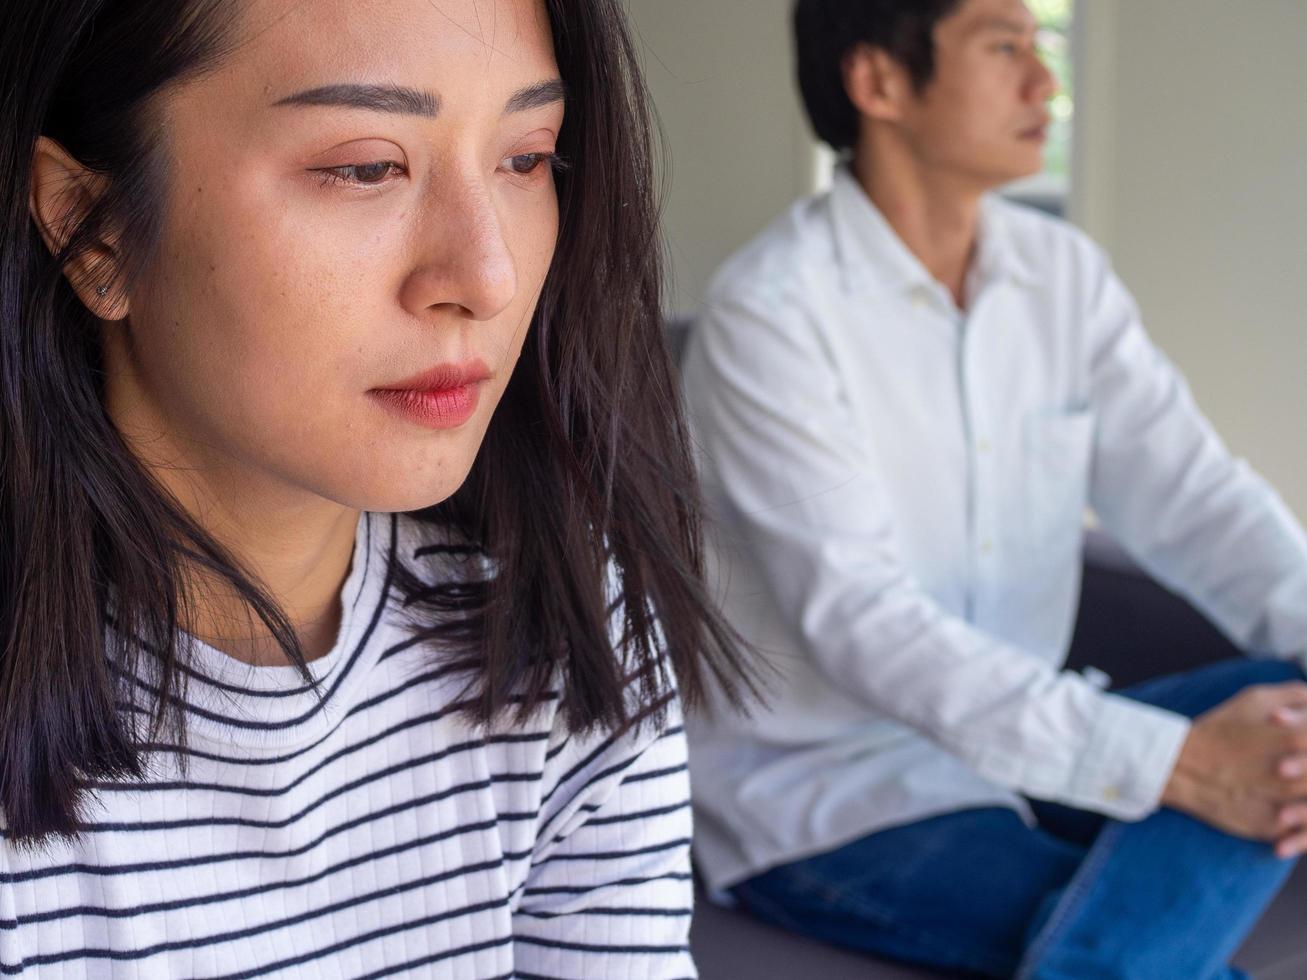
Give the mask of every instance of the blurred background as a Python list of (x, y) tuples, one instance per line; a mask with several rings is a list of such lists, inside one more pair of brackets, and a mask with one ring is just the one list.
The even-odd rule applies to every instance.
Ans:
[[(1139, 301), (1151, 335), (1186, 374), (1202, 406), (1236, 453), (1245, 457), (1277, 486), (1300, 518), (1307, 519), (1307, 385), (1307, 57), (1307, 1), (1294, 0), (1026, 0), (1044, 26), (1043, 49), (1064, 87), (1053, 106), (1057, 124), (1043, 176), (1010, 188), (1007, 193), (1072, 220), (1104, 246)], [(665, 228), (675, 284), (669, 314), (692, 314), (715, 267), (796, 198), (822, 188), (829, 178), (831, 159), (814, 143), (802, 115), (793, 81), (788, 0), (627, 0), (664, 134)]]

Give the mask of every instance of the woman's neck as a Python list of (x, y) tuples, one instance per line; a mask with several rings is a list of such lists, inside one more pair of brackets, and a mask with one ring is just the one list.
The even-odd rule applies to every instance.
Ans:
[[(206, 523), (204, 528), (242, 565), (244, 571), (276, 601), (295, 631), (306, 659), (314, 660), (328, 653), (335, 644), (342, 618), (340, 594), (350, 567), (360, 512), (334, 506), (296, 513), (264, 511), (257, 521), (226, 520)], [(257, 666), (286, 665), (285, 653), (262, 623), (252, 618), (247, 606), (226, 583), (196, 577), (194, 581), (192, 620), (188, 628), (198, 638), (233, 657)]]
[[(224, 548), (251, 580), (276, 602), (296, 633), (306, 659), (322, 657), (334, 646), (341, 622), (340, 593), (349, 572), (360, 512), (267, 476), (215, 453), (198, 440), (181, 441), (169, 434), (145, 399), (132, 398), (120, 389), (107, 402), (111, 417), (138, 459), (195, 523)], [(233, 657), (258, 666), (285, 665), (288, 661), (281, 646), (229, 583), (197, 568), (184, 569), (188, 619), (184, 626), (191, 634)]]
[[(334, 647), (341, 621), (340, 594), (350, 567), (360, 512), (267, 473), (253, 461), (239, 459), (221, 449), (205, 434), (180, 431), (175, 417), (148, 394), (123, 331), (105, 332), (105, 409), (134, 456), (189, 517), (233, 558), (241, 571), (279, 607), (296, 634), (306, 660), (325, 656)], [(262, 667), (289, 663), (279, 642), (227, 582), (195, 567), (182, 569), (187, 631), (232, 657)]]

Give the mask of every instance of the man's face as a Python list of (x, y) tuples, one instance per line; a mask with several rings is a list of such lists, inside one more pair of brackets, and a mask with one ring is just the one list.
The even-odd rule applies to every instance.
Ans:
[(1046, 103), (1057, 90), (1056, 82), (1036, 51), (1037, 22), (1022, 0), (965, 0), (954, 13), (938, 23), (935, 30), (935, 76), (906, 108), (901, 122), (922, 162), (986, 189), (1041, 171), (1049, 118)]

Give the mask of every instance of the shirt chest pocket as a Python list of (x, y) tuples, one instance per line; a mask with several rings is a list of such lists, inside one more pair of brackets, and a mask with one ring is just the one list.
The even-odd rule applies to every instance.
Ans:
[(1022, 435), (1023, 493), (1018, 496), (1024, 507), (1014, 523), (1021, 528), (1024, 548), (1028, 555), (1061, 560), (1069, 547), (1078, 548), (1083, 529), (1097, 419), (1091, 409), (1066, 412), (1035, 412), (1026, 417)]

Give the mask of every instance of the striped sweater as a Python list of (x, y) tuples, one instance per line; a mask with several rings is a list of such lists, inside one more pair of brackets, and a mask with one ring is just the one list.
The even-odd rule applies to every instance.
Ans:
[(554, 699), (523, 726), (474, 727), (454, 711), (466, 678), (452, 673), (406, 632), (393, 595), (392, 558), (422, 556), (421, 530), (404, 518), (370, 515), (360, 521), (355, 558), (342, 595), (343, 620), (336, 648), (311, 664), (320, 696), (291, 667), (253, 668), (197, 643), (187, 673), (188, 765), (178, 747), (152, 746), (145, 780), (94, 786), (79, 837), (34, 851), (13, 846), (0, 821), (0, 974), (66, 978), (296, 977), (587, 978), (646, 980), (695, 976), (687, 944), (692, 899), (688, 849), (691, 827), (683, 734), (675, 712), (661, 729), (614, 735), (569, 735)]

